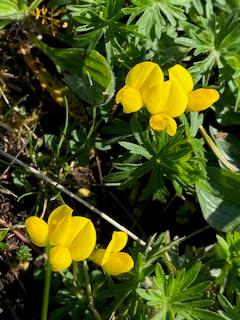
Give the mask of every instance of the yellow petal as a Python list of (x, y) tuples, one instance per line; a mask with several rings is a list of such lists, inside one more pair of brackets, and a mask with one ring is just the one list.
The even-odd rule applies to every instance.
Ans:
[(212, 105), (217, 101), (219, 100), (220, 96), (217, 90), (213, 89), (201, 88), (193, 91), (189, 94), (189, 99), (187, 109), (187, 111), (193, 112), (196, 111), (201, 111), (206, 109)]
[(162, 71), (158, 64), (151, 62), (148, 61), (144, 61), (134, 66), (128, 73), (126, 77), (125, 84), (130, 86), (133, 87), (141, 92), (147, 88), (155, 85), (164, 80), (164, 76)]
[(53, 271), (58, 271), (63, 270), (67, 268), (71, 265), (72, 261), (71, 255), (67, 247), (57, 246), (50, 249), (49, 257), (51, 265)]
[(159, 132), (164, 130), (165, 128), (168, 134), (168, 135), (173, 136), (175, 135), (177, 129), (177, 125), (175, 120), (173, 118), (166, 114), (162, 113), (159, 114), (151, 115), (149, 123), (151, 128)]
[(188, 95), (187, 95), (182, 87), (177, 80), (173, 78), (169, 80), (169, 87), (170, 85), (168, 96), (164, 110), (161, 112), (163, 112), (174, 118), (180, 116), (186, 109), (188, 101)]
[(105, 264), (108, 259), (110, 254), (121, 251), (126, 245), (128, 238), (128, 237), (127, 233), (119, 231), (114, 231), (112, 235), (112, 238), (107, 247), (104, 254), (102, 261), (102, 265)]
[(96, 242), (96, 231), (94, 226), (90, 219), (89, 219), (82, 217), (74, 217), (72, 218), (73, 224), (72, 222), (71, 232), (75, 235), (72, 238), (71, 242), (68, 246), (72, 256), (73, 261), (82, 261), (88, 258), (91, 254), (95, 246)]
[(102, 266), (102, 262), (104, 255), (106, 251), (105, 249), (96, 249), (98, 250), (94, 250), (92, 254), (89, 257), (89, 259), (100, 266)]
[(164, 112), (170, 90), (171, 82), (169, 81), (164, 81), (144, 91), (143, 98), (145, 102), (146, 107), (149, 112), (149, 113), (154, 114)]
[(53, 210), (49, 216), (48, 221), (49, 228), (51, 232), (53, 232), (59, 223), (65, 216), (70, 214), (71, 215), (73, 211), (70, 207), (64, 204), (59, 206), (55, 209)]
[(124, 87), (119, 90), (116, 96), (116, 102), (117, 104), (121, 103), (123, 107), (123, 112), (128, 113), (136, 112), (137, 111), (142, 108), (143, 104), (142, 102), (142, 98), (140, 92), (136, 89), (130, 86), (126, 85)]
[(128, 272), (134, 267), (134, 262), (131, 256), (128, 254), (124, 252), (117, 252), (110, 255), (108, 260), (107, 261), (102, 267), (105, 272), (111, 275), (117, 275)]
[(79, 216), (75, 216), (71, 218), (71, 223), (70, 227), (71, 231), (70, 235), (68, 239), (68, 243), (67, 246), (69, 247), (76, 237), (81, 230), (85, 227), (86, 227), (90, 220), (84, 217)]
[(188, 70), (186, 69), (182, 66), (178, 64), (175, 65), (168, 70), (169, 74), (169, 78), (170, 80), (174, 78), (181, 84), (184, 89), (186, 94), (188, 94), (192, 91), (194, 86), (192, 77)]
[(106, 250), (108, 250), (110, 248), (111, 253), (119, 252), (120, 251), (126, 246), (128, 238), (128, 236), (126, 232), (118, 231), (114, 231), (112, 235), (112, 238)]
[(55, 245), (66, 246), (68, 242), (68, 240), (71, 235), (71, 229), (72, 209), (65, 205), (63, 205), (54, 210), (51, 214), (48, 221), (49, 221), (49, 238), (52, 245)]
[(31, 239), (32, 243), (40, 247), (43, 247), (47, 245), (48, 241), (48, 232), (49, 228), (48, 225), (44, 220), (34, 216), (27, 218), (27, 219), (25, 223), (26, 229)]

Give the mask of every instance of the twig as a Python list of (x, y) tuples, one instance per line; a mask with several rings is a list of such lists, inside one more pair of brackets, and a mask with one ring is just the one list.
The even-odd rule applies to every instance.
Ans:
[(32, 173), (37, 177), (42, 180), (43, 180), (51, 185), (69, 196), (89, 209), (97, 214), (103, 219), (111, 224), (118, 229), (122, 231), (127, 233), (133, 240), (138, 241), (141, 245), (145, 246), (146, 242), (141, 239), (125, 227), (120, 224), (103, 212), (90, 204), (86, 201), (79, 197), (75, 194), (67, 189), (62, 185), (40, 172), (31, 166), (30, 166), (25, 163), (2, 150), (0, 150), (0, 156), (4, 157), (11, 161), (13, 163), (15, 163), (24, 168), (28, 171)]
[(93, 296), (92, 295), (92, 291), (89, 276), (88, 271), (88, 267), (86, 259), (84, 262), (83, 260), (83, 268), (85, 284), (86, 286), (89, 303), (88, 306), (91, 311), (93, 315), (96, 320), (101, 320), (101, 317), (97, 310), (95, 309)]
[(7, 228), (8, 228), (13, 232), (16, 237), (20, 239), (20, 240), (26, 244), (30, 245), (31, 243), (31, 241), (20, 232), (16, 230), (14, 230), (12, 226), (2, 219), (0, 219), (0, 226)]

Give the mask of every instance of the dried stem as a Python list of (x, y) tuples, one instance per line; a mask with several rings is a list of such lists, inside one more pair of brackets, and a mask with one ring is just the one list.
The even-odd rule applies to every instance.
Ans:
[(134, 240), (139, 242), (141, 245), (145, 246), (146, 242), (141, 239), (125, 227), (120, 224), (103, 212), (90, 204), (86, 201), (79, 197), (75, 194), (67, 189), (62, 185), (40, 172), (31, 166), (30, 166), (25, 163), (2, 150), (0, 150), (0, 156), (6, 158), (12, 162), (12, 164), (15, 163), (20, 166), (24, 168), (28, 171), (32, 173), (37, 177), (42, 180), (43, 180), (51, 185), (69, 196), (86, 207), (93, 212), (97, 214), (103, 219), (111, 224), (118, 229), (122, 231), (127, 233), (129, 237), (130, 237)]
[(7, 222), (2, 219), (0, 219), (0, 226), (7, 228), (9, 228), (17, 238), (18, 238), (23, 242), (26, 244), (31, 245), (31, 241), (20, 232), (16, 230), (13, 229), (12, 225), (8, 224)]

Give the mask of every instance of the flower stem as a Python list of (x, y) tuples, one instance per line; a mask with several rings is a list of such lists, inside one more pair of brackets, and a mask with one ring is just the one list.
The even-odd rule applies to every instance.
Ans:
[(88, 267), (86, 259), (84, 262), (83, 260), (83, 268), (85, 284), (86, 286), (89, 303), (88, 306), (91, 311), (93, 315), (96, 320), (100, 320), (102, 319), (100, 315), (96, 309), (94, 305), (94, 300), (92, 295), (92, 291), (91, 287), (90, 280), (88, 272)]
[(51, 248), (47, 248), (47, 252), (48, 258), (46, 266), (46, 271), (45, 276), (44, 287), (43, 296), (42, 311), (41, 320), (47, 320), (48, 318), (48, 313), (49, 297), (51, 281), (51, 266), (49, 260), (49, 249)]

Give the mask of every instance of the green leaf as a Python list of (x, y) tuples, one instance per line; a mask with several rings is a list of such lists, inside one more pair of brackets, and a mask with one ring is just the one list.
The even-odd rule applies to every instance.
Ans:
[(2, 241), (6, 236), (10, 229), (8, 228), (0, 228), (0, 241)]
[(196, 189), (197, 195), (201, 208), (204, 217), (209, 224), (215, 228), (222, 231), (226, 232), (234, 230), (240, 228), (240, 199), (239, 195), (240, 175), (236, 173), (231, 172), (227, 170), (215, 167), (209, 167), (207, 168), (209, 180), (205, 181), (207, 186), (208, 187), (204, 188), (198, 185)]
[(25, 3), (24, 0), (1, 0), (0, 3), (0, 20), (19, 20), (23, 19), (26, 15), (27, 8)]
[(58, 49), (50, 47), (38, 39), (34, 38), (33, 41), (55, 64), (58, 70), (63, 76), (63, 80), (80, 99), (92, 105), (99, 105), (106, 104), (113, 96), (115, 88), (115, 80), (112, 72), (105, 58), (98, 52), (94, 50), (87, 53), (86, 51), (80, 48), (70, 48)]
[(124, 148), (130, 151), (130, 153), (135, 154), (141, 155), (142, 156), (149, 160), (153, 157), (152, 156), (143, 146), (140, 146), (136, 144), (128, 142), (122, 141), (118, 143)]
[(36, 9), (44, 0), (36, 0), (32, 1), (32, 2), (29, 7), (28, 10), (30, 12)]
[(200, 309), (201, 308), (197, 309), (197, 308), (193, 310), (192, 309), (191, 314), (192, 316), (196, 318), (194, 319), (205, 320), (222, 320), (220, 319), (225, 320), (220, 315), (214, 312), (208, 310)]
[(224, 318), (222, 319), (231, 320), (239, 320), (240, 308), (240, 304), (235, 305), (237, 306), (231, 304), (227, 299), (227, 298), (220, 294), (218, 295), (218, 299), (220, 303), (224, 310), (225, 311), (220, 313), (224, 315)]
[[(8, 247), (8, 245), (6, 243), (2, 242), (0, 242), (0, 249), (7, 249)], [(0, 311), (0, 313), (1, 313), (1, 312)]]
[(240, 147), (240, 140), (238, 136), (236, 135), (227, 133), (216, 129), (210, 126), (209, 129), (211, 135), (220, 151), (226, 159), (227, 160), (237, 168), (240, 170), (240, 151), (239, 153)]
[(225, 240), (225, 239), (218, 235), (216, 235), (218, 243), (221, 249), (221, 251), (223, 254), (223, 255), (225, 258), (229, 256), (230, 254), (230, 249), (228, 244)]

